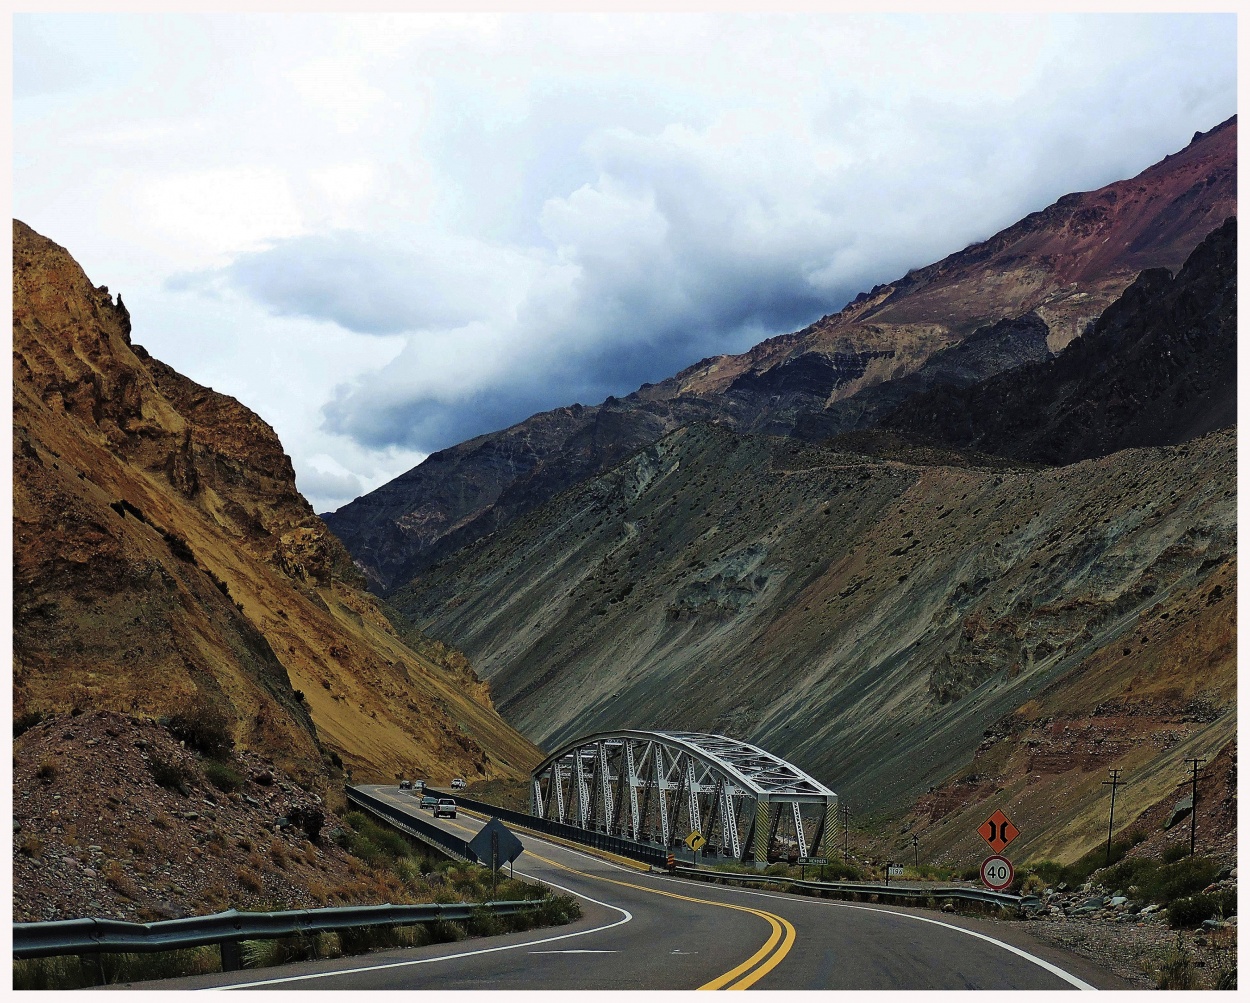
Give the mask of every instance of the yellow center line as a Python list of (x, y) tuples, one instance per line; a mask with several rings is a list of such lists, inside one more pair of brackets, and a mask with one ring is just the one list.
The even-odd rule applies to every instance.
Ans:
[[(733, 990), (745, 990), (771, 971), (786, 957), (796, 940), (796, 932), (792, 924), (783, 917), (754, 908), (679, 894), (585, 872), (540, 855), (526, 848), (525, 853), (551, 866), (588, 878), (678, 900), (749, 913), (765, 920), (771, 927), (770, 935), (763, 946), (748, 959), (733, 969), (699, 987), (700, 991), (726, 988)], [(450, 826), (473, 835), (475, 830), (452, 821), (443, 820)], [(728, 984), (740, 976), (744, 976), (735, 983)], [(769, 957), (775, 946), (777, 950)]]

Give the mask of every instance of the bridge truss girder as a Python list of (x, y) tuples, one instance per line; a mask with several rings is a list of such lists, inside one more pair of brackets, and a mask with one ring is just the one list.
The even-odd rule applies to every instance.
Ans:
[(531, 775), (531, 814), (643, 843), (671, 847), (680, 846), (691, 832), (698, 831), (708, 841), (703, 853), (764, 865), (770, 856), (827, 856), (837, 839), (837, 795), (794, 766), (754, 746), (721, 736), (671, 732), (623, 731), (584, 736), (552, 754)]

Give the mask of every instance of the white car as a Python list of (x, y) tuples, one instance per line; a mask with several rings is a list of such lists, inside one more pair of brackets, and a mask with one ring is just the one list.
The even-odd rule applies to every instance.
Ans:
[(464, 789), (466, 786), (466, 781), (462, 778), (456, 778), (451, 781), (450, 786), (454, 789)]

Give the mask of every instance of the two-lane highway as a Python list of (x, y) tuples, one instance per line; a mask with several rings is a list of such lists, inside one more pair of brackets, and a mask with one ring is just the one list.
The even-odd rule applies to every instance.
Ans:
[[(817, 989), (1058, 989), (1127, 988), (1126, 984), (1079, 958), (1032, 942), (1024, 933), (1012, 930), (1007, 944), (1000, 924), (957, 919), (919, 910), (871, 906), (715, 885), (657, 874), (519, 833), (526, 849), (515, 864), (516, 872), (578, 897), (584, 915), (575, 924), (502, 936), (240, 973), (226, 973), (160, 983), (169, 987), (368, 989)], [(391, 786), (363, 788), (411, 814), (433, 821), (418, 809), (418, 799)], [(456, 820), (439, 819), (437, 824), (469, 840), (485, 822), (462, 811)]]

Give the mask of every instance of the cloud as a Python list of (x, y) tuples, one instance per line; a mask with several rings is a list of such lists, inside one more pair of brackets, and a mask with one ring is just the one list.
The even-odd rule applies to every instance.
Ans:
[(94, 278), (124, 291), (142, 341), (156, 355), (256, 408), (277, 428), (318, 508), (333, 507), (355, 477), (367, 491), (427, 452), (574, 401), (590, 404), (664, 378), (705, 356), (738, 351), (838, 309), (858, 292), (984, 237), (1063, 195), (1134, 174), (1236, 111), (1235, 16), (878, 16), (796, 15), (158, 17), (47, 15), (15, 21), (14, 196), (16, 213), (72, 250)]

